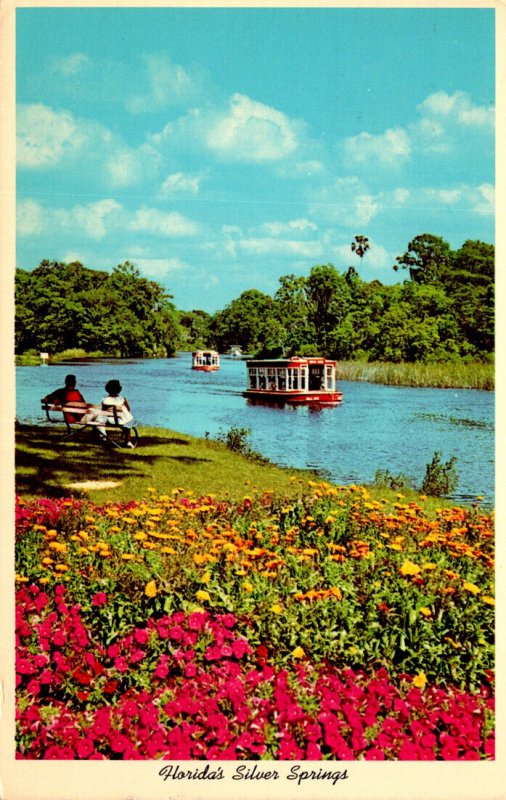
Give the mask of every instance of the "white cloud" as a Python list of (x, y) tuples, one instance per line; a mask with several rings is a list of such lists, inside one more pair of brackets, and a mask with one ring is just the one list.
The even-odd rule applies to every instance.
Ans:
[(374, 196), (368, 192), (366, 186), (356, 177), (350, 176), (335, 180), (330, 186), (324, 187), (317, 193), (313, 195), (313, 199), (309, 208), (309, 215), (333, 224), (344, 225), (363, 226), (368, 224), (381, 210), (380, 200), (378, 196)]
[(240, 240), (236, 243), (242, 252), (246, 254), (269, 256), (283, 256), (294, 255), (307, 258), (318, 258), (322, 253), (322, 244), (318, 241), (310, 242), (295, 240), (290, 240), (267, 238), (245, 238)]
[(121, 205), (112, 199), (104, 199), (87, 205), (78, 205), (69, 209), (59, 208), (45, 208), (34, 200), (21, 201), (18, 205), (17, 230), (20, 236), (35, 236), (48, 233), (52, 228), (62, 229), (70, 232), (96, 240), (102, 239), (114, 227), (121, 223), (117, 213), (121, 211)]
[(115, 187), (124, 187), (136, 182), (142, 176), (142, 166), (138, 154), (130, 150), (120, 150), (110, 157), (105, 163), (105, 167), (111, 183)]
[(127, 99), (127, 109), (132, 113), (140, 113), (159, 108), (185, 103), (194, 98), (200, 93), (203, 80), (203, 76), (199, 71), (174, 64), (166, 54), (160, 53), (151, 55), (146, 57), (148, 88), (141, 94), (133, 95)]
[(478, 106), (473, 104), (468, 93), (463, 91), (457, 91), (450, 95), (442, 90), (428, 96), (418, 107), (419, 111), (431, 117), (451, 119), (465, 126), (493, 127), (495, 115), (493, 106)]
[(473, 210), (477, 213), (481, 215), (493, 216), (495, 212), (495, 191), (493, 186), (489, 184), (482, 184), (475, 189), (475, 197), (473, 206)]
[(69, 111), (56, 111), (42, 104), (19, 106), (17, 117), (17, 163), (20, 168), (33, 169), (46, 169), (79, 166), (81, 173), (89, 174), (90, 178), (114, 187), (123, 187), (139, 181), (146, 176), (152, 176), (160, 167), (160, 155), (148, 142), (135, 149), (127, 147), (122, 139), (100, 124), (92, 120), (76, 117)]
[(261, 230), (264, 231), (271, 236), (281, 236), (285, 234), (293, 234), (294, 231), (300, 233), (318, 230), (318, 226), (306, 219), (296, 219), (285, 223), (283, 222), (277, 222), (265, 223), (261, 226)]
[(49, 221), (53, 220), (57, 225), (73, 230), (78, 230), (92, 239), (98, 240), (104, 238), (105, 235), (110, 232), (110, 228), (115, 224), (114, 213), (121, 210), (121, 205), (112, 199), (106, 199), (84, 206), (79, 205), (69, 210), (65, 209), (58, 209), (50, 211)]
[(180, 193), (198, 194), (200, 187), (200, 183), (203, 176), (198, 174), (189, 174), (181, 172), (177, 172), (167, 176), (161, 187), (160, 194), (164, 197)]
[(344, 146), (346, 157), (355, 162), (361, 163), (371, 160), (390, 166), (402, 163), (409, 158), (411, 151), (410, 137), (404, 128), (388, 129), (381, 136), (363, 132), (356, 136), (345, 139)]
[(215, 154), (228, 160), (257, 162), (272, 161), (285, 158), (291, 155), (297, 150), (298, 142), (297, 125), (288, 118), (284, 113), (239, 94), (235, 94), (231, 98), (228, 109), (214, 120), (206, 134), (207, 145)]
[(53, 166), (69, 154), (73, 156), (86, 144), (86, 136), (82, 128), (72, 114), (67, 111), (55, 111), (44, 105), (39, 103), (19, 106), (17, 114), (17, 143), (16, 150), (17, 162), (20, 167), (35, 168), (43, 168)]
[(141, 273), (149, 278), (156, 279), (164, 278), (170, 274), (186, 270), (190, 267), (182, 260), (177, 258), (139, 258), (135, 259), (135, 264), (141, 272)]
[(193, 222), (178, 212), (165, 213), (153, 208), (144, 207), (136, 211), (128, 226), (130, 230), (168, 237), (192, 236), (197, 232), (198, 226)]
[(450, 208), (455, 210), (470, 211), (484, 216), (494, 214), (494, 187), (490, 184), (484, 184), (477, 186), (472, 186), (465, 184), (460, 184), (456, 186), (442, 188), (424, 187), (408, 190), (404, 188), (399, 188), (389, 192), (383, 192), (377, 197), (378, 201), (385, 210), (392, 208), (404, 208), (416, 211), (436, 211)]
[(40, 204), (33, 200), (25, 200), (19, 202), (17, 206), (16, 221), (17, 233), (21, 236), (34, 236), (40, 234), (44, 231), (44, 210)]
[(62, 75), (64, 77), (74, 76), (86, 68), (91, 65), (91, 60), (85, 53), (77, 52), (64, 57), (53, 57), (50, 62), (50, 68), (52, 72)]
[(226, 236), (237, 236), (241, 237), (243, 235), (242, 230), (239, 226), (235, 225), (223, 225), (221, 231)]

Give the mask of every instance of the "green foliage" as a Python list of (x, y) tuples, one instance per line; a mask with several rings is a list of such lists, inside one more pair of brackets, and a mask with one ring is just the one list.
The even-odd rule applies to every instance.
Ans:
[(16, 302), (15, 347), (18, 354), (31, 350), (48, 352), (52, 354), (76, 350), (88, 353), (98, 351), (108, 355), (124, 357), (145, 356), (149, 357), (173, 355), (180, 344), (180, 329), (170, 297), (161, 286), (142, 277), (139, 271), (128, 261), (119, 265), (110, 273), (88, 269), (78, 262), (68, 264), (51, 261), (44, 261), (31, 272), (16, 270)]
[(395, 475), (387, 469), (383, 470), (379, 469), (375, 471), (374, 485), (377, 489), (386, 488), (393, 490), (414, 489), (415, 487), (414, 480), (402, 473)]
[(248, 440), (251, 430), (246, 428), (242, 428), (233, 426), (226, 432), (221, 431), (216, 438), (225, 444), (227, 448), (233, 452), (241, 455), (254, 462), (268, 464), (269, 460), (253, 449)]
[[(378, 281), (364, 282), (354, 266), (339, 272), (333, 264), (314, 265), (307, 276), (286, 275), (279, 277), (279, 287), (273, 297), (251, 288), (212, 316), (201, 310), (177, 311), (162, 286), (145, 279), (128, 260), (110, 273), (88, 269), (78, 262), (67, 264), (44, 260), (34, 271), (17, 270), (15, 348), (17, 355), (44, 350), (52, 354), (75, 348), (118, 356), (172, 356), (176, 350), (211, 346), (224, 353), (237, 343), (244, 353), (266, 357), (315, 354), (346, 360), (420, 364), (486, 362), (492, 357), (495, 339), (494, 298), (494, 245), (468, 240), (455, 252), (442, 238), (426, 233), (414, 237), (404, 254), (397, 257), (394, 270), (405, 269), (410, 277), (401, 284), (383, 285)], [(351, 248), (361, 261), (370, 247), (367, 236), (356, 235)]]
[[(409, 269), (410, 279), (401, 284), (386, 287), (376, 280), (366, 284), (353, 266), (341, 273), (331, 264), (314, 266), (307, 277), (290, 274), (282, 276), (273, 298), (254, 290), (246, 292), (213, 317), (210, 328), (215, 346), (226, 349), (233, 343), (240, 343), (245, 352), (268, 356), (319, 354), (343, 360), (369, 360), (395, 363), (412, 362), (427, 364), (442, 362), (486, 361), (494, 349), (494, 247), (480, 242), (466, 241), (460, 250), (453, 252), (444, 240), (430, 234), (423, 234), (410, 241), (406, 254), (398, 257), (395, 269)], [(359, 235), (352, 244), (352, 251), (362, 259), (370, 247), (367, 237)]]
[(453, 456), (445, 464), (441, 460), (441, 453), (436, 451), (433, 456), (432, 460), (426, 467), (426, 472), (421, 489), (423, 493), (432, 496), (441, 497), (450, 494), (455, 491), (459, 481), (459, 479), (455, 465), (457, 457)]

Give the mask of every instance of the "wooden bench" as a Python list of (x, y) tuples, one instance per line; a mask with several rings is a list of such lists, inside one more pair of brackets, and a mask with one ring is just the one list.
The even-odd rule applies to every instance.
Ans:
[[(42, 401), (41, 405), (46, 414), (47, 421), (51, 423), (58, 423), (65, 422), (66, 430), (63, 441), (69, 440), (89, 428), (99, 434), (97, 428), (105, 425), (107, 432), (106, 437), (98, 437), (106, 443), (122, 449), (127, 445), (129, 431), (131, 444), (136, 448), (139, 438), (137, 428), (130, 424), (126, 425), (121, 423), (118, 417), (118, 409), (112, 405), (105, 409), (100, 405), (78, 402), (71, 402), (61, 405)], [(107, 417), (107, 423), (98, 421), (94, 419), (82, 422), (82, 417), (89, 412)], [(56, 418), (50, 415), (57, 413), (61, 415)]]

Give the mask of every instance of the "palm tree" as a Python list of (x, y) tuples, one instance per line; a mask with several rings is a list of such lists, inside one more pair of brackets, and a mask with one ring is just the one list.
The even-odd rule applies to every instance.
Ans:
[(351, 244), (351, 248), (352, 252), (354, 252), (362, 259), (365, 253), (370, 247), (368, 238), (362, 235), (356, 235), (354, 240)]

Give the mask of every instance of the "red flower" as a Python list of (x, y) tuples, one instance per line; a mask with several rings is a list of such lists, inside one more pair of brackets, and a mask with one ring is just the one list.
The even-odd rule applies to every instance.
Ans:
[(103, 592), (98, 592), (93, 596), (92, 600), (92, 604), (97, 607), (100, 607), (104, 605), (107, 601), (107, 595)]
[(146, 644), (149, 638), (149, 632), (145, 629), (136, 628), (134, 631), (134, 637), (136, 642), (140, 644)]
[(93, 753), (94, 747), (93, 739), (87, 738), (79, 740), (77, 747), (77, 756), (81, 759), (85, 759), (89, 757)]

